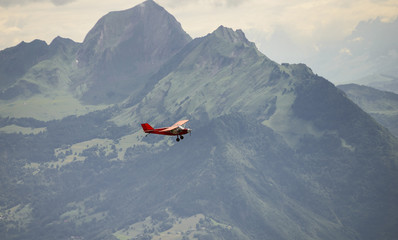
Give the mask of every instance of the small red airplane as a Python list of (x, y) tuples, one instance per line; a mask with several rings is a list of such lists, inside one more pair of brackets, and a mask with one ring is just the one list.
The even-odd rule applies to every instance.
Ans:
[(169, 135), (173, 136), (177, 136), (176, 141), (178, 142), (183, 139), (184, 139), (183, 135), (184, 135), (191, 132), (191, 129), (187, 128), (186, 129), (184, 125), (190, 120), (182, 120), (177, 122), (170, 127), (159, 128), (155, 129), (147, 123), (145, 123), (141, 124), (142, 127), (145, 133), (150, 134)]

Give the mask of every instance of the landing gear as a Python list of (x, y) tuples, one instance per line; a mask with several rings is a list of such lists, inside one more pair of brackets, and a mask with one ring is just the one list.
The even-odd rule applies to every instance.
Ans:
[(181, 135), (182, 136), (177, 136), (176, 141), (179, 142), (179, 141), (184, 139), (185, 138)]

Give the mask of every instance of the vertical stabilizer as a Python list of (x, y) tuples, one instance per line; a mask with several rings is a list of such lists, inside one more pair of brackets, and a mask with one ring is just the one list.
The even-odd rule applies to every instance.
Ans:
[(155, 129), (147, 123), (143, 123), (142, 125), (141, 123), (142, 129), (143, 127), (144, 132), (149, 133), (147, 132), (151, 132)]

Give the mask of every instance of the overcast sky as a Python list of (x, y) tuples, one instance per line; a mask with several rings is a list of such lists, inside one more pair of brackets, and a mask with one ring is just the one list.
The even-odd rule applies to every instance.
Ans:
[[(396, 20), (398, 13), (398, 0), (286, 0), (282, 1), (274, 0), (157, 0), (156, 2), (177, 18), (186, 32), (194, 38), (203, 36), (213, 31), (220, 25), (243, 30), (250, 41), (255, 42), (259, 49), (272, 59), (280, 62), (285, 61), (296, 61), (286, 56), (290, 53), (276, 52), (266, 48), (266, 44), (276, 38), (279, 45), (282, 49), (284, 44), (296, 50), (296, 55), (305, 54), (315, 51), (321, 47), (342, 39), (350, 34), (360, 21), (367, 21), (378, 17), (385, 22)], [(49, 43), (57, 36), (66, 37), (78, 42), (82, 42), (85, 36), (94, 25), (100, 17), (111, 11), (128, 9), (144, 1), (142, 0), (0, 0), (0, 50), (16, 45), (22, 41), (29, 42), (35, 39), (41, 39)]]

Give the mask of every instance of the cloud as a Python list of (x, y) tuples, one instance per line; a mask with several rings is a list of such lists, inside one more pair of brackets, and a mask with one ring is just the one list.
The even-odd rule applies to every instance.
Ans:
[(340, 49), (339, 53), (343, 55), (347, 55), (352, 56), (351, 50), (347, 48), (344, 48)]
[(218, 1), (214, 0), (212, 1), (215, 6), (220, 6), (225, 7), (223, 6), (230, 7), (236, 7), (242, 4), (248, 2), (244, 0), (228, 0)]
[(68, 4), (76, 0), (51, 0), (52, 3), (57, 6), (64, 5)]
[(34, 3), (43, 2), (50, 2), (57, 6), (65, 5), (74, 1), (76, 0), (0, 0), (0, 6), (3, 7), (8, 7), (20, 5), (20, 6)]
[[(249, 1), (250, 3), (250, 0), (185, 0), (183, 1), (179, 0), (167, 0), (165, 1), (167, 5), (173, 7), (173, 8), (178, 7), (180, 8), (187, 5), (205, 5), (217, 7), (236, 7), (240, 5)], [(159, 1), (158, 0), (159, 4), (163, 4), (163, 3)]]

